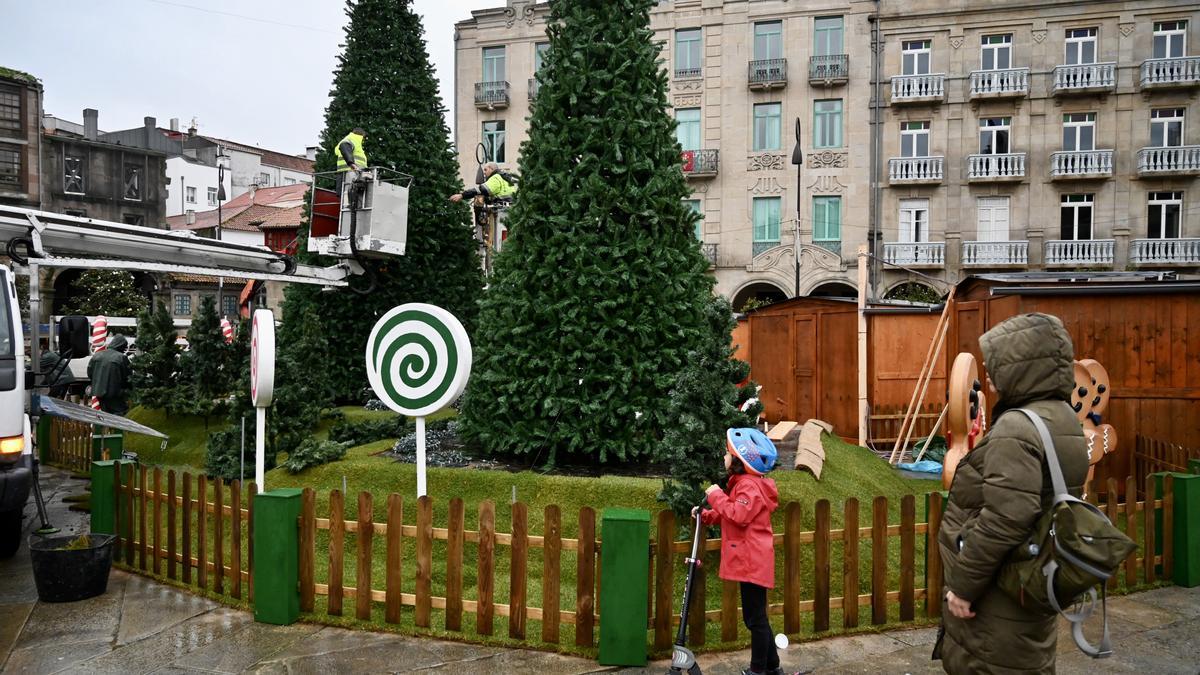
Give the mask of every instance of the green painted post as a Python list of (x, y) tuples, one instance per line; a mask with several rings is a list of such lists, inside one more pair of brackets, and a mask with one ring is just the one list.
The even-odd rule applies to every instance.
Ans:
[(117, 462), (110, 460), (92, 462), (91, 475), (90, 525), (90, 532), (98, 534), (116, 534), (116, 506), (114, 496), (114, 486)]
[(649, 553), (650, 531), (650, 514), (646, 510), (609, 508), (603, 511), (601, 529), (602, 543), (600, 613), (600, 641), (598, 662), (602, 665), (629, 666), (644, 666), (647, 662), (648, 601), (650, 578)]
[(1198, 475), (1200, 475), (1200, 459), (1188, 459), (1188, 473)]
[(1174, 479), (1174, 583), (1179, 586), (1190, 588), (1200, 586), (1200, 475), (1176, 473)]
[(120, 459), (123, 451), (123, 432), (98, 425), (93, 425), (92, 448), (93, 460), (102, 460), (104, 450), (108, 450), (110, 459)]
[[(128, 515), (133, 513), (132, 503), (133, 496), (131, 492), (122, 491), (116, 500), (115, 504), (117, 511), (115, 520), (116, 526), (121, 529), (115, 533), (127, 540), (132, 539), (134, 535), (134, 524)], [(120, 472), (120, 480), (123, 487), (131, 485), (136, 478), (136, 462), (120, 459), (118, 454), (118, 459), (111, 460)], [(123, 556), (123, 548), (114, 546), (114, 560), (121, 560)]]
[(39, 418), (35, 439), (39, 454), (39, 459), (42, 464), (49, 464), (49, 455), (51, 447), (51, 430), (52, 418), (48, 416), (44, 415)]
[(272, 490), (254, 496), (254, 617), (257, 622), (279, 625), (287, 625), (296, 622), (299, 616), (299, 542), (298, 537), (302, 490), (294, 488)]

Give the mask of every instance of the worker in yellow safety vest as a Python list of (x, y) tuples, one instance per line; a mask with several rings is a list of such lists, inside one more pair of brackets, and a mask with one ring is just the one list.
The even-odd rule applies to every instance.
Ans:
[(469, 199), (478, 196), (483, 196), (486, 201), (490, 202), (496, 200), (511, 199), (517, 191), (515, 186), (507, 180), (494, 162), (488, 162), (482, 166), (486, 182), (453, 195), (449, 199), (453, 202), (458, 202), (465, 198)]
[(336, 159), (337, 178), (336, 187), (338, 194), (342, 194), (342, 189), (347, 173), (351, 171), (356, 172), (352, 179), (357, 179), (357, 173), (367, 168), (368, 161), (363, 144), (366, 138), (364, 130), (360, 127), (356, 127), (345, 136), (333, 149)]

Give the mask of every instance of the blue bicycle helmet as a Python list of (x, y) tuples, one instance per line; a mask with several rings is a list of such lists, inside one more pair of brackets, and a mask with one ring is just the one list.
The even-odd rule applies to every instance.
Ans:
[(742, 461), (747, 470), (756, 475), (762, 475), (774, 469), (777, 457), (777, 450), (771, 441), (760, 430), (753, 428), (729, 428), (727, 432), (727, 449)]

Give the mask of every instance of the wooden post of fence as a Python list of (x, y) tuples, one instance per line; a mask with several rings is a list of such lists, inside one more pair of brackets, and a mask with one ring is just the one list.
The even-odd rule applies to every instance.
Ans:
[(542, 631), (542, 641), (549, 643), (558, 643), (560, 630), (560, 570), (561, 548), (561, 515), (558, 505), (549, 505), (544, 509), (542, 606), (543, 610)]
[(370, 492), (360, 491), (358, 498), (357, 540), (356, 586), (355, 613), (357, 619), (367, 621), (371, 620), (372, 556), (372, 544), (374, 531), (373, 500)]
[(328, 562), (328, 586), (327, 609), (328, 614), (335, 616), (343, 615), (343, 577), (344, 531), (345, 526), (344, 517), (344, 501), (341, 491), (334, 489), (330, 494), (329, 520), (330, 518)]
[(305, 487), (302, 493), (298, 543), (299, 549), (298, 555), (299, 567), (298, 571), (299, 587), (299, 609), (303, 612), (312, 612), (314, 608), (315, 590), (315, 581), (314, 577), (315, 567), (315, 490)]
[(463, 559), (465, 508), (461, 498), (453, 498), (449, 505), (446, 570), (446, 596), (445, 625), (447, 630), (460, 631), (463, 608)]
[(899, 617), (901, 621), (913, 621), (915, 610), (915, 495), (904, 495), (901, 501), (901, 523), (900, 536), (901, 540), (900, 573), (900, 610)]
[(182, 482), (182, 582), (186, 585), (191, 585), (192, 579), (192, 528), (191, 524), (192, 502), (191, 496), (192, 490), (192, 481), (189, 473), (185, 472), (181, 476)]
[(137, 482), (137, 465), (131, 462), (122, 462), (120, 470), (123, 478), (122, 482), (124, 494), (123, 522), (125, 533), (125, 555), (124, 559), (129, 566), (133, 567), (135, 563), (134, 555), (135, 543), (135, 486)]
[(153, 471), (153, 497), (151, 502), (152, 512), (152, 531), (151, 542), (152, 568), (153, 574), (157, 576), (161, 574), (161, 497), (161, 469), (156, 466)]
[(817, 502), (815, 512), (814, 553), (814, 606), (813, 629), (815, 633), (830, 630), (830, 551), (830, 506), (828, 500), (821, 499)]
[(940, 617), (943, 598), (942, 587), (943, 587), (942, 568), (938, 539), (943, 507), (943, 495), (939, 492), (932, 492), (927, 495), (926, 508), (927, 512), (926, 551), (926, 617), (931, 618)]
[(1163, 504), (1162, 509), (1162, 534), (1163, 576), (1164, 580), (1173, 579), (1174, 575), (1173, 565), (1174, 551), (1174, 501), (1173, 497), (1174, 477), (1170, 472), (1163, 476), (1162, 493)]
[[(1144, 568), (1144, 579), (1146, 583), (1154, 583), (1156, 579), (1156, 571), (1155, 510), (1154, 506), (1156, 487), (1155, 477), (1147, 474), (1145, 485), (1146, 489), (1143, 514), (1145, 547)], [(1134, 477), (1128, 477), (1127, 482), (1127, 490), (1132, 488), (1136, 496), (1136, 483)]]
[(431, 583), (432, 579), (432, 543), (433, 539), (432, 506), (431, 498), (425, 495), (418, 498), (417, 508), (416, 577), (415, 612), (415, 626), (429, 629), (432, 601)]
[(208, 590), (208, 550), (207, 541), (208, 519), (207, 480), (206, 475), (198, 475), (197, 480), (197, 506), (198, 510), (197, 519), (197, 549), (196, 553), (197, 561), (197, 583), (202, 590)]
[(596, 555), (595, 540), (595, 511), (590, 507), (583, 507), (579, 514), (579, 525), (577, 559), (576, 612), (576, 646), (589, 647), (594, 646), (595, 572)]
[(231, 482), (231, 530), (230, 534), (231, 548), (231, 596), (240, 600), (242, 596), (242, 526), (241, 501), (242, 483), (236, 479)]
[(676, 531), (676, 519), (673, 511), (665, 510), (659, 512), (656, 525), (654, 624), (654, 649), (659, 650), (666, 649), (672, 644), (673, 638), (671, 633), (673, 612), (672, 607), (672, 598), (675, 592), (673, 581), (673, 547)]
[(509, 637), (516, 639), (524, 639), (526, 634), (526, 622), (528, 563), (527, 507), (523, 502), (512, 503), (512, 542), (511, 547)]
[(784, 634), (796, 634), (800, 629), (800, 536), (802, 529), (802, 516), (800, 504), (796, 502), (789, 502), (785, 508), (784, 539), (784, 618)]
[[(706, 577), (707, 565), (701, 564), (696, 570), (690, 601), (688, 639), (689, 645), (696, 646), (704, 645), (706, 641)], [(702, 525), (700, 529), (697, 551), (697, 555), (702, 562), (706, 556), (707, 537), (706, 528)]]
[(385, 603), (385, 622), (390, 623), (399, 623), (402, 605), (403, 555), (403, 496), (393, 493), (388, 496), (387, 537), (387, 551)]
[(252, 481), (248, 484), (247, 495), (248, 499), (247, 518), (247, 571), (249, 575), (249, 580), (247, 596), (249, 601), (253, 603), (255, 599), (254, 586), (255, 549), (254, 530), (255, 526), (254, 521), (256, 494), (258, 494), (258, 484)]
[(873, 501), (872, 528), (872, 623), (876, 625), (887, 622), (887, 587), (888, 539), (887, 535), (888, 521), (888, 499), (883, 496), (876, 496)]
[(148, 547), (148, 531), (147, 512), (148, 506), (147, 502), (148, 490), (148, 469), (140, 465), (136, 470), (138, 474), (138, 488), (139, 492), (138, 507), (138, 567), (143, 571), (148, 571), (146, 556)]
[(477, 573), (477, 601), (476, 624), (477, 630), (481, 635), (488, 636), (493, 635), (494, 599), (494, 559), (495, 537), (495, 507), (492, 501), (482, 501), (479, 506), (478, 566)]
[(174, 469), (168, 471), (167, 478), (167, 578), (171, 580), (177, 579), (176, 554), (177, 550), (176, 543), (176, 475)]
[(849, 497), (844, 504), (843, 564), (843, 598), (842, 605), (844, 628), (856, 628), (859, 622), (859, 567), (860, 563), (859, 548), (859, 502), (855, 497)]
[(721, 617), (721, 638), (723, 642), (730, 642), (737, 639), (738, 631), (739, 588), (737, 582), (722, 580)]
[(218, 476), (214, 480), (214, 540), (213, 544), (214, 554), (214, 591), (219, 594), (223, 594), (224, 582), (224, 480)]

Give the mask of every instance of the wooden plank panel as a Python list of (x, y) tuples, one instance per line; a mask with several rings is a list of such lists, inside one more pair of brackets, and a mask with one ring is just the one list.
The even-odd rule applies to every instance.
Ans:
[(656, 527), (656, 547), (654, 559), (655, 569), (653, 606), (654, 644), (656, 650), (667, 649), (672, 643), (672, 600), (674, 593), (673, 544), (676, 531), (676, 519), (673, 511), (663, 510), (658, 513)]
[(465, 508), (461, 498), (453, 498), (449, 505), (449, 512), (446, 569), (446, 601), (445, 622), (447, 630), (460, 631), (463, 609), (463, 559)]
[(479, 506), (479, 526), (477, 585), (477, 598), (476, 622), (477, 630), (481, 635), (488, 636), (493, 635), (494, 599), (494, 566), (495, 530), (495, 505), (490, 501), (482, 501)]
[(911, 495), (904, 495), (901, 501), (901, 513), (900, 584), (900, 612), (899, 617), (901, 621), (912, 621), (915, 615), (915, 497)]
[(402, 535), (403, 525), (403, 496), (392, 492), (387, 499), (388, 508), (386, 540), (387, 548), (385, 607), (385, 622), (394, 624), (400, 622), (403, 572), (402, 573), (403, 553)]
[(299, 566), (300, 610), (305, 613), (314, 611), (315, 578), (315, 491), (311, 488), (305, 488), (302, 493), (299, 539)]
[(215, 567), (214, 572), (214, 591), (219, 594), (223, 593), (224, 569), (224, 517), (223, 513), (224, 499), (224, 481), (219, 476), (214, 479), (214, 549), (213, 560)]
[(739, 588), (737, 582), (722, 580), (722, 593), (720, 613), (721, 627), (721, 638), (723, 642), (729, 642), (737, 639), (738, 631)]
[(927, 618), (936, 618), (941, 616), (941, 612), (943, 597), (943, 574), (938, 541), (938, 534), (941, 522), (943, 498), (941, 492), (933, 492), (929, 494), (928, 521), (926, 532), (926, 614)]
[(162, 571), (161, 540), (162, 525), (161, 520), (161, 469), (155, 465), (153, 472), (153, 499), (151, 503), (152, 513), (152, 533), (151, 540), (152, 568), (154, 576), (160, 575)]
[(873, 501), (872, 534), (872, 623), (878, 625), (887, 622), (887, 560), (888, 540), (887, 536), (888, 514), (888, 505), (887, 498), (883, 496), (876, 496)]
[(206, 475), (198, 475), (197, 480), (197, 493), (196, 497), (197, 505), (197, 549), (196, 554), (197, 562), (197, 582), (200, 588), (206, 590), (208, 589), (208, 516), (207, 487), (208, 483)]
[(231, 577), (231, 586), (230, 590), (232, 597), (239, 600), (242, 596), (242, 513), (241, 509), (242, 485), (241, 481), (235, 479), (230, 485), (231, 503), (231, 527), (230, 534), (231, 550), (230, 555), (232, 572)]
[(139, 491), (137, 496), (138, 504), (138, 538), (137, 543), (138, 567), (143, 571), (148, 570), (146, 558), (148, 529), (147, 522), (147, 497), (148, 469), (142, 465), (136, 469)]
[(803, 530), (801, 506), (796, 502), (789, 502), (785, 508), (784, 563), (784, 634), (794, 634), (800, 631), (800, 614), (799, 610), (800, 594), (800, 550), (799, 533)]
[(330, 504), (329, 511), (331, 524), (329, 532), (329, 540), (328, 561), (329, 595), (327, 606), (327, 613), (334, 616), (342, 616), (343, 608), (343, 580), (344, 532), (344, 502), (342, 492), (336, 489), (330, 492)]
[(596, 552), (595, 545), (595, 511), (589, 507), (585, 507), (580, 510), (578, 539), (576, 601), (576, 646), (591, 647), (594, 643), (594, 593)]
[(185, 585), (191, 585), (192, 579), (192, 567), (191, 563), (192, 543), (191, 512), (193, 502), (191, 498), (192, 482), (190, 474), (185, 472), (182, 477), (182, 580)]
[(416, 586), (416, 598), (415, 625), (424, 628), (430, 628), (432, 567), (432, 499), (426, 495), (418, 498), (417, 509)]
[(176, 568), (176, 505), (175, 501), (176, 489), (176, 475), (174, 469), (168, 471), (167, 478), (167, 493), (168, 497), (167, 508), (167, 578), (173, 580), (177, 579)]
[(523, 502), (512, 503), (512, 536), (510, 576), (510, 596), (509, 637), (516, 639), (524, 639), (526, 631), (526, 610), (528, 569), (527, 522), (527, 507)]
[(357, 554), (356, 585), (357, 591), (355, 602), (356, 618), (366, 621), (371, 620), (372, 544), (372, 539), (374, 534), (373, 523), (373, 499), (371, 493), (361, 490), (358, 497), (358, 520), (359, 530), (357, 534)]
[(830, 623), (829, 615), (830, 573), (829, 533), (830, 525), (830, 506), (828, 500), (817, 501), (815, 511), (814, 572), (814, 607), (813, 628), (815, 632), (829, 631)]
[[(1144, 551), (1144, 579), (1146, 583), (1154, 583), (1156, 579), (1156, 554), (1155, 509), (1153, 505), (1156, 486), (1154, 476), (1147, 476), (1145, 485), (1146, 493), (1145, 507), (1143, 511), (1144, 521), (1143, 529), (1145, 542)], [(1127, 490), (1136, 495), (1136, 484), (1133, 477), (1129, 477)]]
[(544, 518), (543, 574), (542, 593), (542, 608), (543, 612), (542, 637), (543, 642), (555, 644), (559, 643), (560, 619), (560, 600), (561, 518), (559, 506), (549, 505), (545, 507)]
[[(855, 536), (843, 538), (843, 600), (842, 604), (843, 618), (843, 627), (848, 628), (854, 628), (858, 626), (859, 620), (859, 606), (857, 600), (860, 588), (859, 577), (860, 558), (859, 553), (859, 538)], [(853, 532), (858, 530), (859, 516), (859, 501), (852, 497), (846, 500), (844, 507), (844, 530)]]

